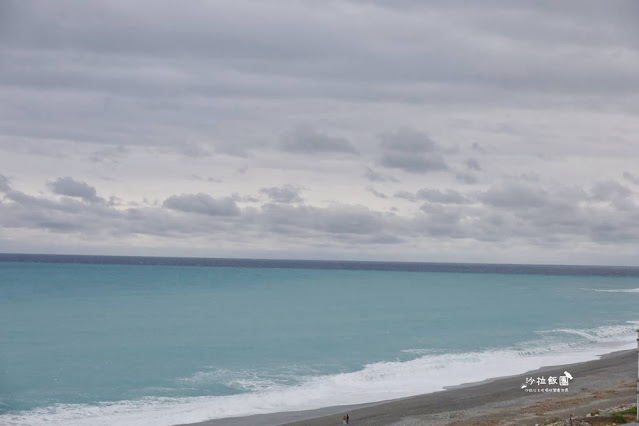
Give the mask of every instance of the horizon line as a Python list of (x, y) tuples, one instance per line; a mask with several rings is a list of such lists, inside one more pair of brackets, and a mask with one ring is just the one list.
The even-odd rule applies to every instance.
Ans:
[[(6, 262), (2, 257), (9, 256), (23, 256), (27, 257), (38, 256), (54, 257), (99, 258), (122, 259), (161, 259), (165, 260), (178, 259), (188, 260), (231, 261), (256, 261), (279, 262), (304, 262), (352, 264), (384, 264), (407, 265), (439, 265), (443, 266), (450, 265), (483, 266), (529, 267), (543, 267), (560, 268), (564, 267), (581, 268), (618, 268), (635, 269), (639, 271), (639, 266), (635, 265), (612, 265), (590, 264), (563, 264), (541, 263), (506, 263), (484, 262), (463, 262), (421, 261), (373, 260), (335, 259), (311, 259), (289, 258), (279, 258), (227, 257), (185, 256), (131, 255), (96, 254), (58, 253), (35, 253), (13, 252), (0, 252), (0, 262)], [(175, 266), (189, 266), (176, 264)]]

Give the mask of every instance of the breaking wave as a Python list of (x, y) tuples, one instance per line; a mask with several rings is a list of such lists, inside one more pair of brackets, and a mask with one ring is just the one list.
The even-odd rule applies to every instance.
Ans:
[(286, 384), (260, 376), (259, 372), (205, 371), (179, 380), (184, 383), (207, 381), (222, 382), (243, 392), (235, 395), (174, 398), (162, 397), (150, 397), (134, 400), (93, 404), (59, 404), (27, 411), (0, 415), (0, 423), (10, 425), (103, 425), (114, 424), (137, 425), (165, 425), (203, 421), (209, 419), (278, 412), (303, 410), (336, 405), (345, 405), (379, 401), (438, 391), (445, 387), (480, 381), (492, 378), (517, 375), (544, 366), (568, 364), (595, 359), (599, 355), (617, 350), (630, 349), (635, 345), (634, 334), (639, 322), (628, 322), (621, 325), (582, 329), (565, 328), (538, 331), (539, 338), (510, 348), (461, 353), (434, 353), (427, 349), (405, 349), (404, 353), (414, 354), (417, 358), (407, 361), (372, 362), (357, 371), (331, 375), (309, 375), (310, 370), (294, 369), (295, 379)]

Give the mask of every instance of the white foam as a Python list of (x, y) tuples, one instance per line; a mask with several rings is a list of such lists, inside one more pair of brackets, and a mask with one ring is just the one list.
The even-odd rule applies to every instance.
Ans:
[[(427, 354), (413, 360), (401, 362), (381, 362), (369, 364), (359, 371), (327, 376), (312, 376), (293, 386), (271, 383), (246, 373), (234, 378), (229, 372), (203, 373), (184, 380), (204, 380), (223, 376), (252, 390), (252, 392), (228, 396), (175, 398), (152, 398), (95, 405), (62, 404), (11, 415), (0, 416), (0, 423), (10, 425), (103, 425), (112, 424), (135, 425), (166, 425), (201, 421), (209, 419), (256, 414), (310, 409), (335, 405), (344, 405), (378, 401), (438, 391), (444, 387), (483, 380), (496, 377), (517, 375), (543, 366), (567, 364), (591, 360), (604, 353), (634, 347), (634, 330), (639, 322), (629, 322), (625, 325), (583, 329), (555, 329), (540, 332), (540, 338), (511, 349), (453, 354)], [(258, 383), (248, 383), (255, 379)]]
[(618, 293), (639, 293), (639, 288), (634, 288), (636, 289), (594, 289), (594, 291), (599, 292)]
[(564, 328), (540, 331), (539, 333), (546, 334), (564, 334), (577, 336), (583, 339), (575, 341), (574, 343), (580, 345), (584, 342), (597, 343), (613, 343), (622, 340), (626, 336), (630, 337), (634, 336), (636, 326), (639, 326), (639, 321), (628, 321), (625, 325), (603, 326), (595, 328), (583, 329), (578, 329)]

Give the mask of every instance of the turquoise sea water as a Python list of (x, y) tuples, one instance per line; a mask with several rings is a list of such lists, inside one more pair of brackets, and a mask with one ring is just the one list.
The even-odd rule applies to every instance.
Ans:
[(586, 274), (495, 273), (320, 269), (0, 262), (0, 424), (169, 424), (256, 413), (293, 410), (374, 401), (440, 390), (443, 386), (520, 373), (539, 366), (580, 361), (636, 344), (634, 330), (639, 324), (639, 277)]

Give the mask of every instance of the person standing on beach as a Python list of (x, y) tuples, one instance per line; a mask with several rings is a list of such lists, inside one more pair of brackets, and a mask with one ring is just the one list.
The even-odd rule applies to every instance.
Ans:
[(349, 416), (347, 413), (346, 418), (346, 424), (349, 424)]
[(347, 424), (346, 416), (343, 416), (343, 424)]

